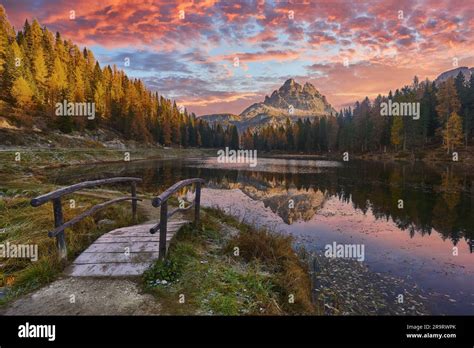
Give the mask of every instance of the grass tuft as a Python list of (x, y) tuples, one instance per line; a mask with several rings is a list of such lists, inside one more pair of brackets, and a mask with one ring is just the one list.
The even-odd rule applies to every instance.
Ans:
[[(306, 267), (293, 250), (291, 238), (275, 234), (262, 230), (256, 230), (215, 209), (205, 208), (202, 213), (201, 225), (188, 224), (182, 227), (172, 239), (166, 260), (157, 262), (144, 274), (143, 283), (145, 291), (154, 294), (162, 306), (164, 313), (168, 314), (267, 315), (298, 314), (316, 314), (315, 308), (311, 302), (311, 286)], [(236, 245), (242, 252), (237, 258), (231, 252)], [(288, 302), (291, 294), (295, 298), (293, 303)], [(185, 303), (180, 303), (179, 299), (184, 294)], [(237, 233), (232, 232), (231, 228), (236, 229)]]
[[(55, 238), (50, 238), (47, 234), (54, 227), (54, 222), (51, 203), (47, 203), (38, 207), (33, 207), (29, 204), (30, 198), (23, 196), (5, 197), (1, 199), (0, 219), (4, 233), (0, 233), (0, 244), (32, 244), (38, 246), (38, 261), (16, 258), (0, 259), (0, 287), (6, 287), (7, 296), (0, 300), (0, 305), (8, 302), (25, 293), (33, 290), (54, 280), (62, 271), (67, 264), (59, 262)], [(66, 241), (69, 263), (96, 239), (103, 234), (115, 228), (131, 225), (132, 221), (130, 205), (126, 203), (122, 203), (97, 212), (93, 217), (89, 217), (66, 230)], [(64, 220), (67, 221), (101, 201), (100, 199), (87, 197), (73, 194), (67, 197), (74, 199), (76, 203), (76, 208), (70, 208), (67, 199), (63, 203)], [(98, 222), (103, 219), (112, 220), (114, 224), (99, 226)], [(139, 221), (144, 219), (139, 213)]]
[(293, 248), (292, 244), (293, 240), (291, 236), (286, 236), (268, 231), (264, 229), (245, 229), (229, 241), (225, 249), (228, 253), (232, 253), (238, 246), (240, 256), (247, 262), (253, 262), (257, 261), (263, 265), (267, 271), (274, 275), (276, 288), (282, 308), (285, 312), (295, 314), (308, 314), (314, 312), (315, 308), (313, 306), (311, 298), (311, 281), (309, 276), (307, 264), (303, 262)]

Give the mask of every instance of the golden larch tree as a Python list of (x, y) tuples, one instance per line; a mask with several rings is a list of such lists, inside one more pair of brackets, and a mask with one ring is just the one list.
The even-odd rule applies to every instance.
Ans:
[(448, 153), (453, 150), (457, 146), (462, 145), (463, 141), (463, 133), (462, 120), (460, 116), (456, 112), (452, 112), (449, 118), (443, 131), (443, 135), (444, 143)]
[(15, 100), (20, 107), (28, 107), (32, 105), (32, 101), (34, 93), (33, 89), (31, 88), (29, 83), (21, 76), (13, 83), (12, 91), (12, 95)]
[(397, 149), (400, 144), (401, 144), (402, 138), (403, 121), (401, 116), (395, 116), (394, 119), (391, 130), (391, 143), (396, 146)]

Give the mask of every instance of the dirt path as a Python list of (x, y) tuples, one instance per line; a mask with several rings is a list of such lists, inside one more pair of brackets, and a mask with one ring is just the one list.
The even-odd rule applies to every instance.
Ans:
[(5, 309), (0, 311), (0, 315), (155, 315), (160, 314), (161, 306), (152, 295), (141, 293), (138, 283), (135, 279), (111, 278), (90, 278), (64, 277), (38, 290), (15, 301)]
[[(140, 286), (140, 277), (132, 277), (128, 278), (122, 277), (70, 277), (63, 275), (61, 278), (29, 294), (23, 296), (9, 304), (4, 308), (0, 309), (0, 315), (159, 315), (162, 307), (153, 295), (142, 293)], [(156, 221), (159, 217), (159, 209), (152, 207), (148, 198), (138, 203), (138, 207), (147, 218), (147, 223)], [(103, 190), (105, 192), (84, 192), (85, 195), (108, 199), (120, 196), (117, 192)], [(179, 212), (176, 217), (181, 218)]]

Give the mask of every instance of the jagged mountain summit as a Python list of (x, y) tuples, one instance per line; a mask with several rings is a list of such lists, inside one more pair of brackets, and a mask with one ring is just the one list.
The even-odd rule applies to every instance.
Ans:
[[(312, 84), (307, 82), (303, 85), (299, 84), (293, 79), (289, 79), (278, 89), (273, 91), (271, 95), (265, 97), (263, 102), (255, 103), (248, 107), (239, 115), (226, 113), (227, 114), (216, 114), (199, 116), (203, 119), (212, 124), (218, 123), (225, 127), (234, 124), (241, 133), (247, 129), (257, 130), (268, 125), (278, 126), (284, 124), (289, 118), (293, 123), (302, 118), (306, 118), (311, 119), (316, 117), (331, 116), (336, 116), (337, 112), (328, 102), (325, 96), (320, 93)], [(443, 72), (433, 81), (438, 85), (450, 78), (456, 78), (460, 72), (464, 75), (465, 81), (469, 81), (474, 72), (474, 68), (463, 66)]]
[[(243, 111), (240, 116), (244, 118), (253, 117), (258, 115), (265, 114), (276, 116), (321, 116), (334, 115), (336, 112), (328, 102), (324, 96), (311, 84), (307, 82), (303, 86), (299, 84), (293, 79), (289, 79), (277, 90), (273, 91), (270, 97), (266, 96), (264, 102), (254, 104)], [(289, 111), (292, 107), (292, 112)]]
[(221, 114), (205, 115), (201, 117), (207, 121), (213, 123), (219, 123), (226, 125), (232, 124), (236, 125), (240, 132), (248, 128), (259, 128), (269, 124), (278, 125), (286, 122), (287, 117), (294, 122), (299, 118), (310, 118), (336, 115), (336, 111), (327, 101), (326, 97), (321, 94), (313, 85), (307, 82), (303, 86), (299, 84), (293, 79), (288, 79), (279, 89), (274, 91), (270, 96), (266, 96), (263, 102), (253, 104), (247, 108), (239, 115)]

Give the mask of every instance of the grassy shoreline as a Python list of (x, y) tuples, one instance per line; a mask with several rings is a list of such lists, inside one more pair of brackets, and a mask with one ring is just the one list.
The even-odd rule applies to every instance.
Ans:
[[(190, 294), (188, 306), (174, 308), (171, 304), (175, 289), (167, 292), (148, 285), (144, 288), (153, 293), (160, 293), (164, 309), (168, 308), (171, 314), (186, 313), (180, 308), (188, 308), (190, 314), (206, 314), (210, 311), (214, 314), (313, 314), (315, 310), (311, 303), (311, 284), (307, 269), (293, 250), (290, 238), (255, 230), (216, 210), (203, 209), (203, 224), (198, 232), (189, 226), (179, 234), (172, 244), (170, 258), (180, 264), (182, 274), (186, 275), (181, 283)], [(14, 149), (0, 151), (1, 170), (0, 201), (0, 220), (6, 233), (0, 234), (0, 242), (37, 244), (40, 251), (38, 261), (11, 259), (0, 259), (0, 292), (4, 293), (0, 300), (0, 306), (4, 307), (16, 299), (56, 280), (66, 265), (60, 263), (56, 256), (55, 240), (48, 237), (47, 233), (53, 226), (51, 207), (47, 205), (36, 208), (30, 206), (29, 201), (33, 197), (58, 187), (44, 182), (41, 174), (43, 169), (72, 165), (112, 162), (124, 153), (120, 150), (88, 149), (64, 149), (38, 150)], [(132, 224), (129, 204), (123, 203), (106, 209), (72, 227), (67, 233), (68, 259), (72, 260), (92, 243), (96, 238), (112, 229)], [(171, 158), (213, 155), (210, 149), (135, 149), (130, 151), (132, 161), (154, 158), (166, 159)], [(63, 205), (66, 220), (100, 202), (101, 199), (79, 194), (74, 194), (67, 198), (75, 199), (79, 209), (70, 209), (67, 204)], [(159, 265), (146, 273), (148, 277), (170, 271), (168, 261), (167, 266)], [(232, 244), (242, 250), (241, 256), (232, 259)], [(205, 262), (201, 263), (202, 253), (213, 255)], [(21, 161), (15, 161), (13, 157), (18, 150), (21, 154)], [(268, 258), (276, 252), (280, 252), (280, 259)], [(199, 287), (204, 276), (208, 279), (205, 287)], [(101, 220), (111, 220), (113, 224), (101, 225)], [(139, 208), (139, 221), (145, 219)], [(273, 244), (276, 250), (267, 250)], [(251, 249), (260, 245), (260, 250)], [(259, 238), (265, 242), (258, 244)], [(289, 300), (290, 294), (294, 299)]]
[[(0, 259), (0, 288), (4, 293), (4, 297), (0, 299), (1, 306), (25, 294), (54, 281), (62, 272), (66, 265), (60, 262), (57, 256), (57, 249), (54, 238), (49, 238), (47, 234), (54, 225), (51, 208), (48, 204), (37, 208), (31, 207), (29, 203), (30, 199), (23, 197), (6, 197), (0, 201), (0, 217), (5, 233), (0, 234), (0, 243), (37, 245), (39, 251), (38, 260), (33, 262), (29, 260), (16, 258)], [(87, 218), (70, 228), (66, 233), (66, 240), (68, 251), (68, 260), (72, 260), (90, 245), (98, 237), (112, 229), (130, 225), (132, 220), (129, 204), (123, 203), (98, 212), (92, 217)], [(100, 199), (87, 197), (73, 193), (70, 197), (76, 201), (77, 208), (71, 209), (67, 204), (63, 204), (64, 219), (69, 220), (74, 216), (100, 202)], [(143, 215), (139, 213), (139, 221), (143, 219)], [(105, 220), (108, 224), (102, 224)]]
[[(39, 258), (35, 263), (29, 260), (13, 258), (0, 260), (0, 306), (55, 280), (65, 267), (57, 260), (55, 240), (47, 236), (48, 231), (54, 226), (52, 210), (50, 204), (35, 208), (29, 204), (31, 198), (58, 188), (58, 186), (45, 182), (42, 177), (43, 169), (60, 167), (67, 165), (77, 165), (114, 162), (123, 155), (123, 151), (102, 149), (42, 149), (38, 150), (15, 149), (13, 150), (0, 150), (0, 231), (0, 244), (33, 244), (38, 246)], [(68, 229), (66, 233), (69, 259), (73, 259), (90, 245), (96, 238), (112, 229), (132, 224), (129, 202), (124, 202), (99, 212)], [(137, 161), (149, 158), (171, 158), (200, 155), (204, 152), (200, 150), (172, 149), (135, 149), (129, 151), (131, 155), (130, 161)], [(99, 203), (102, 199), (76, 193), (66, 198), (75, 200), (76, 208), (71, 208), (65, 200), (62, 205), (65, 221)], [(16, 151), (21, 153), (20, 161), (15, 161)], [(144, 221), (144, 216), (139, 212), (139, 221)], [(101, 221), (110, 221), (108, 225), (101, 225)]]
[(293, 250), (292, 241), (290, 237), (256, 229), (233, 218), (216, 209), (204, 208), (202, 214), (202, 221), (199, 227), (192, 224), (182, 227), (172, 239), (166, 260), (156, 262), (143, 276), (142, 286), (145, 291), (154, 295), (161, 305), (164, 314), (195, 315), (313, 315), (321, 313), (319, 308), (313, 305), (311, 298), (311, 281), (306, 261)]
[[(180, 233), (170, 249), (173, 262), (166, 264), (157, 264), (144, 279), (142, 289), (163, 299), (164, 312), (170, 314), (319, 314), (323, 312), (318, 304), (311, 304), (311, 284), (307, 281), (308, 269), (293, 257), (295, 253), (290, 241), (280, 236), (271, 235), (240, 223), (231, 217), (215, 210), (205, 210), (203, 227), (197, 231), (190, 228)], [(56, 250), (53, 240), (46, 235), (53, 225), (51, 207), (47, 205), (33, 209), (29, 204), (30, 198), (57, 188), (57, 186), (45, 182), (42, 177), (43, 169), (74, 165), (118, 162), (126, 150), (94, 149), (75, 149), (44, 149), (38, 150), (18, 149), (0, 150), (0, 229), (5, 228), (7, 233), (0, 234), (0, 243), (7, 241), (14, 243), (36, 243), (44, 253), (37, 262), (0, 259), (0, 306), (5, 305), (15, 299), (57, 279), (63, 268), (54, 257)], [(91, 244), (96, 238), (112, 229), (131, 224), (130, 210), (127, 202), (109, 208), (85, 220), (72, 228), (67, 234), (70, 260)], [(151, 159), (166, 159), (203, 156), (215, 156), (215, 149), (130, 149), (130, 162)], [(99, 199), (78, 194), (69, 196), (75, 199), (80, 209), (72, 211), (65, 205), (65, 220), (101, 201)], [(267, 252), (272, 243), (280, 243), (279, 252), (286, 251), (280, 258), (289, 262), (281, 264), (274, 258), (269, 258)], [(183, 306), (176, 300), (179, 293), (185, 293), (187, 306)], [(232, 256), (233, 250), (237, 245), (241, 251), (239, 258)], [(113, 225), (100, 226), (100, 220), (113, 220)], [(304, 159), (327, 158), (313, 155), (301, 155)], [(21, 161), (14, 161), (16, 151), (21, 151)], [(295, 295), (295, 303), (288, 303), (290, 293)], [(273, 154), (269, 157), (283, 157), (289, 154)], [(202, 277), (209, 277), (209, 282), (202, 284)], [(8, 294), (2, 298), (1, 292), (8, 288)], [(166, 280), (166, 284), (157, 284), (156, 280)], [(181, 272), (179, 277), (172, 276), (173, 272)], [(446, 162), (434, 162), (441, 165)]]
[[(149, 159), (169, 159), (211, 155), (216, 154), (212, 149), (196, 148), (140, 148), (119, 150), (115, 149), (72, 148), (38, 149), (16, 148), (11, 148), (7, 149), (0, 149), (0, 174), (17, 169), (29, 170), (34, 169), (51, 168), (78, 165), (105, 163), (131, 162)], [(19, 160), (16, 159), (19, 152)]]
[[(454, 161), (452, 154), (447, 154), (445, 150), (438, 148), (426, 148), (415, 152), (409, 151), (387, 152), (378, 151), (372, 152), (352, 152), (348, 151), (349, 160), (355, 159), (359, 160), (389, 162), (408, 162), (406, 163), (421, 162), (430, 165), (451, 164), (468, 167), (474, 166), (474, 146), (457, 150), (458, 156), (458, 161)], [(261, 157), (277, 158), (300, 159), (310, 159), (333, 160), (342, 161), (344, 152), (339, 151), (327, 153), (314, 153), (310, 154), (281, 152), (277, 151), (264, 152)]]

